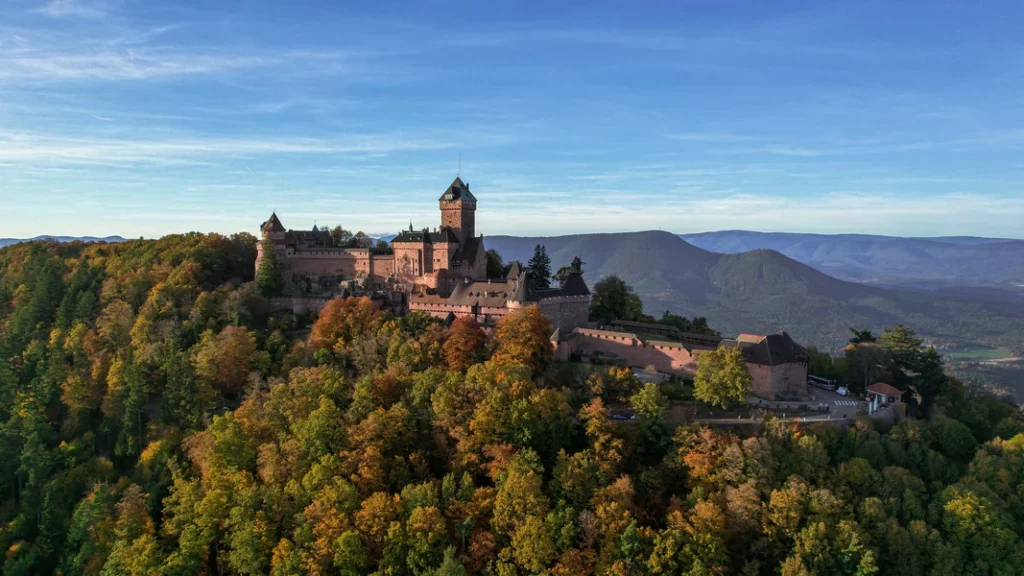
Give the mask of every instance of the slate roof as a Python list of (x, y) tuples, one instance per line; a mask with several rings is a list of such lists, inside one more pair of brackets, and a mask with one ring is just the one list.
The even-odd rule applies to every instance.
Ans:
[(535, 303), (545, 299), (566, 296), (585, 296), (591, 294), (581, 275), (572, 273), (561, 288), (540, 288), (536, 286), (535, 280), (524, 274), (514, 277), (511, 273), (507, 279), (495, 279), (480, 281), (461, 282), (455, 286), (447, 299), (437, 299), (449, 304), (461, 306), (505, 307), (508, 301), (523, 303)]
[(275, 211), (266, 222), (265, 222), (260, 226), (261, 231), (276, 232), (283, 232), (287, 231), (277, 216)]
[(440, 244), (441, 243), (458, 243), (457, 238), (450, 228), (445, 226), (433, 232), (427, 229), (421, 230), (409, 230), (403, 231), (391, 241), (396, 242), (430, 243)]
[(562, 296), (585, 296), (590, 294), (589, 288), (587, 287), (586, 283), (580, 274), (570, 274), (566, 279), (561, 288)]
[(457, 177), (439, 199), (439, 201), (457, 201), (462, 200), (476, 202), (476, 199), (470, 191), (468, 184), (463, 182), (460, 177)]
[(460, 259), (468, 262), (472, 262), (476, 261), (479, 252), (482, 245), (482, 238), (477, 237), (467, 239), (460, 249)]
[(809, 353), (793, 340), (787, 332), (782, 331), (777, 333), (761, 337), (759, 341), (753, 342), (755, 335), (743, 334), (735, 340), (723, 340), (720, 345), (724, 347), (741, 347), (745, 361), (762, 365), (774, 366), (791, 363), (809, 362)]
[(488, 307), (504, 307), (512, 294), (513, 285), (503, 280), (493, 280), (489, 281), (460, 282), (452, 291), (447, 300), (448, 305), (469, 306), (476, 305)]
[(512, 262), (509, 272), (506, 279), (512, 280), (516, 279), (523, 274), (522, 268), (518, 260)]

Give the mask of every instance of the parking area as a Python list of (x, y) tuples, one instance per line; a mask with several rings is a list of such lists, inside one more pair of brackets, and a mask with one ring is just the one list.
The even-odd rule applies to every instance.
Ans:
[(866, 403), (862, 400), (852, 396), (843, 396), (833, 391), (828, 391), (813, 387), (809, 397), (800, 401), (768, 401), (753, 396), (748, 399), (748, 404), (755, 406), (766, 407), (773, 409), (798, 409), (804, 407), (822, 409), (826, 408), (833, 419), (851, 418), (866, 410)]

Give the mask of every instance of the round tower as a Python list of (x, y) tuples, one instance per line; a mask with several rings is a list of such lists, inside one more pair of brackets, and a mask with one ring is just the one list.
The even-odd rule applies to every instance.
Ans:
[(265, 246), (272, 246), (279, 252), (283, 251), (277, 247), (284, 245), (286, 238), (286, 229), (274, 212), (268, 220), (261, 225), (261, 241), (257, 245), (257, 255), (255, 267), (258, 273), (262, 260)]

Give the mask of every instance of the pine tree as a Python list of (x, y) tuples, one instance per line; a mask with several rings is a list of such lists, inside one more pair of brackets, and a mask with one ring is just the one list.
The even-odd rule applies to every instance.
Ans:
[(282, 288), (282, 279), (280, 259), (271, 241), (267, 240), (263, 240), (261, 261), (256, 280), (262, 294), (266, 297), (271, 297), (280, 295)]
[(539, 288), (549, 288), (551, 275), (551, 261), (546, 252), (546, 246), (539, 244), (536, 245), (533, 257), (529, 260), (527, 268), (529, 273)]

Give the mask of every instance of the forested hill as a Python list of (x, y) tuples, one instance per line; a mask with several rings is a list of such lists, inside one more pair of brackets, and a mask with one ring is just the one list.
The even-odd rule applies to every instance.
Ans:
[(28, 239), (6, 238), (0, 238), (0, 247), (26, 242), (41, 241), (74, 242), (74, 241), (89, 242), (106, 242), (110, 243), (117, 242), (121, 242), (126, 239), (120, 236), (95, 237), (87, 236), (78, 237), (66, 236), (47, 236), (43, 235)]
[[(847, 430), (825, 424), (805, 428), (766, 417), (743, 434), (680, 423), (682, 384), (641, 384), (628, 369), (594, 370), (589, 366), (551, 363), (550, 325), (534, 306), (503, 318), (490, 342), (472, 319), (458, 319), (449, 328), (421, 314), (395, 318), (377, 311), (368, 299), (333, 300), (316, 318), (271, 315), (252, 275), (255, 238), (187, 235), (106, 245), (36, 243), (0, 249), (0, 571), (4, 575), (381, 575), (414, 576), (586, 574), (900, 575), (1019, 574), (1024, 572), (1024, 424), (1013, 405), (978, 393), (937, 370), (928, 371), (929, 419), (906, 421), (890, 429), (859, 420)], [(620, 423), (611, 414), (626, 407), (638, 418)], [(894, 346), (908, 359), (917, 352)]]
[(724, 333), (769, 333), (784, 329), (805, 343), (832, 349), (841, 348), (847, 341), (850, 325), (875, 329), (902, 323), (936, 342), (989, 343), (1020, 350), (1024, 345), (1024, 304), (999, 299), (885, 289), (836, 279), (772, 250), (758, 250), (734, 254), (720, 254), (698, 248), (667, 232), (646, 232), (538, 237), (487, 236), (486, 247), (497, 250), (506, 261), (518, 259), (526, 263), (537, 244), (545, 245), (555, 268), (569, 263), (576, 254), (584, 260), (585, 277), (592, 283), (614, 273), (633, 286), (649, 311), (669, 310), (687, 316), (703, 316)]
[(885, 285), (904, 285), (930, 287), (967, 286), (1001, 287), (1012, 290), (1024, 285), (1024, 240), (964, 237), (908, 238), (854, 234), (825, 235), (821, 234), (765, 233), (734, 230), (681, 235), (687, 242), (710, 251), (730, 254), (762, 249), (775, 250), (833, 276), (846, 280)]

